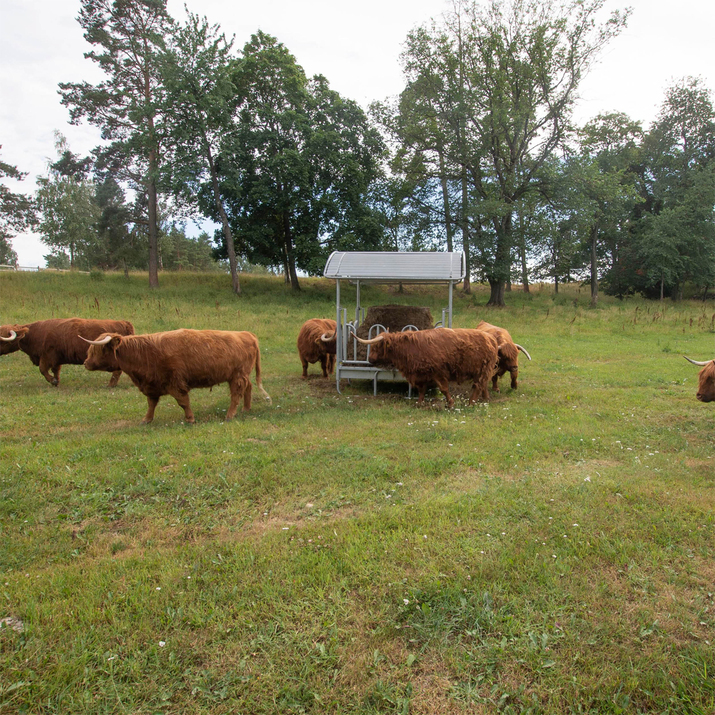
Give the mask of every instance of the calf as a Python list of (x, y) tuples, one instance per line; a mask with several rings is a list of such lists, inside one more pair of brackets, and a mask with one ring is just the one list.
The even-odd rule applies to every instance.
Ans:
[(371, 346), (368, 359), (371, 364), (382, 366), (393, 366), (402, 373), (409, 383), (419, 391), (418, 405), (423, 405), (426, 388), (434, 382), (445, 396), (448, 408), (455, 404), (449, 392), (449, 381), (460, 383), (468, 379), (472, 381), (471, 403), (489, 400), (488, 383), (497, 365), (499, 344), (495, 337), (480, 330), (438, 328), (398, 333), (383, 333), (369, 341), (355, 336), (359, 342)]
[(492, 377), (492, 389), (497, 392), (499, 391), (498, 384), (498, 379), (508, 371), (511, 376), (511, 389), (517, 389), (518, 365), (518, 352), (521, 351), (531, 360), (529, 353), (520, 345), (514, 343), (509, 333), (506, 329), (495, 326), (483, 321), (477, 325), (476, 329), (494, 336), (499, 343), (499, 359), (497, 369), (495, 373)]
[(715, 401), (715, 359), (708, 361), (696, 361), (684, 356), (686, 360), (694, 364), (703, 368), (699, 373), (699, 380), (698, 389), (695, 397), (702, 402), (708, 402)]
[(126, 336), (113, 333), (106, 334), (92, 341), (84, 365), (87, 370), (121, 369), (147, 398), (148, 409), (142, 423), (152, 422), (160, 396), (170, 394), (184, 410), (186, 422), (195, 422), (188, 395), (192, 388), (205, 388), (225, 382), (229, 384), (231, 400), (225, 419), (233, 419), (242, 397), (244, 410), (250, 410), (252, 390), (250, 375), (255, 366), (256, 385), (267, 401), (271, 400), (262, 385), (259, 340), (250, 332), (182, 329), (160, 333)]
[(307, 320), (301, 328), (297, 340), (298, 353), (303, 367), (302, 379), (307, 379), (308, 364), (320, 361), (323, 377), (327, 378), (333, 373), (334, 369), (336, 350), (336, 321), (328, 319), (315, 319)]
[[(0, 326), (0, 356), (21, 350), (26, 353), (50, 384), (58, 387), (61, 365), (66, 364), (83, 364), (87, 356), (88, 346), (84, 339), (93, 340), (102, 334), (111, 332), (123, 335), (134, 335), (133, 325), (129, 321), (72, 318), (45, 320), (23, 325), (8, 325)], [(117, 368), (105, 368), (113, 374), (108, 387), (115, 387), (122, 372)]]

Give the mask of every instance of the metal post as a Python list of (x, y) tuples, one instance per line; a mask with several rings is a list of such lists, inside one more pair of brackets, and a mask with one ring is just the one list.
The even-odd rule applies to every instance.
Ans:
[(336, 281), (336, 364), (335, 368), (336, 380), (336, 387), (339, 394), (340, 392), (340, 369), (343, 358), (341, 349), (342, 343), (342, 333), (340, 309), (340, 281), (338, 278)]
[(356, 305), (355, 316), (356, 328), (359, 324), (360, 320), (360, 313), (359, 315), (360, 309), (360, 282), (358, 279), (356, 282)]
[(453, 297), (453, 281), (449, 281), (449, 323), (448, 327), (452, 329), (452, 319)]

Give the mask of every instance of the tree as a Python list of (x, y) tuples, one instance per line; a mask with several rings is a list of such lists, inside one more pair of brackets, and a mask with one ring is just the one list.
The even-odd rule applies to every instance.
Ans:
[[(234, 76), (240, 101), (235, 130), (217, 162), (221, 183), (220, 187), (233, 233), (239, 238), (242, 252), (252, 263), (283, 266), (293, 289), (299, 291), (298, 268), (314, 274), (320, 271), (329, 252), (338, 248), (346, 250), (379, 246), (382, 239), (382, 228), (379, 215), (370, 204), (371, 184), (379, 178), (383, 146), (380, 135), (370, 126), (362, 108), (331, 90), (325, 77), (317, 76), (309, 80), (288, 50), (274, 38), (259, 31), (246, 45)], [(210, 192), (203, 192), (202, 208), (217, 220), (215, 203)]]
[(569, 169), (572, 184), (577, 190), (579, 197), (581, 221), (586, 228), (588, 236), (585, 242), (588, 247), (590, 258), (591, 306), (595, 307), (598, 300), (598, 282), (599, 246), (605, 241), (615, 248), (620, 242), (620, 236), (628, 232), (633, 206), (638, 200), (635, 169), (639, 159), (639, 144), (643, 134), (640, 124), (632, 121), (623, 113), (612, 113), (599, 116), (592, 120), (579, 132), (580, 142), (580, 154), (572, 158)]
[(680, 297), (684, 281), (691, 280), (703, 287), (715, 284), (715, 225), (713, 209), (715, 202), (715, 112), (710, 91), (697, 78), (685, 78), (668, 89), (660, 113), (645, 142), (648, 165), (647, 189), (652, 196), (652, 212), (645, 220), (645, 226), (638, 252), (642, 260), (648, 285), (660, 284), (661, 297), (667, 285), (674, 298)]
[(480, 268), (491, 286), (490, 305), (504, 305), (504, 290), (511, 271), (515, 211), (528, 194), (539, 190), (540, 171), (566, 139), (570, 128), (570, 116), (579, 83), (602, 47), (624, 27), (628, 13), (613, 12), (606, 24), (598, 25), (595, 19), (605, 0), (490, 0), (485, 7), (472, 3), (459, 3), (442, 26), (433, 25), (430, 31), (420, 30), (422, 54), (431, 58), (430, 64), (419, 60), (419, 56), (412, 56), (417, 74), (422, 64), (443, 78), (438, 95), (449, 101), (449, 110), (441, 113), (447, 128), (446, 162), (461, 166), (463, 222), (470, 221), (481, 262)]
[(85, 264), (90, 247), (97, 243), (97, 237), (95, 225), (99, 214), (98, 208), (94, 201), (95, 187), (85, 176), (87, 163), (78, 161), (70, 151), (65, 137), (56, 131), (55, 136), (55, 147), (59, 156), (58, 161), (48, 165), (48, 175), (37, 179), (38, 188), (36, 197), (40, 218), (38, 226), (42, 242), (52, 249), (53, 263), (57, 263), (57, 255), (69, 253), (69, 268), (76, 268), (78, 256), (82, 256)]
[(165, 36), (173, 23), (166, 10), (166, 0), (83, 0), (78, 21), (84, 30), (85, 40), (98, 49), (85, 53), (85, 57), (97, 63), (108, 78), (96, 85), (86, 83), (59, 83), (62, 103), (70, 109), (71, 122), (77, 124), (84, 118), (102, 129), (102, 138), (112, 143), (98, 151), (99, 155), (107, 152), (123, 170), (124, 178), (147, 196), (147, 225), (149, 241), (149, 279), (151, 287), (158, 287), (158, 183), (162, 157), (162, 119), (157, 108), (161, 106), (161, 87), (159, 67), (159, 57), (165, 46)]
[[(36, 221), (35, 205), (31, 199), (25, 195), (12, 192), (4, 183), (0, 183), (0, 264), (9, 264), (13, 265), (17, 263), (17, 253), (13, 250), (10, 240), (18, 232), (27, 230), (33, 227)], [(8, 164), (0, 160), (0, 180), (8, 179), (23, 180), (27, 174), (18, 170), (16, 166)]]
[(171, 185), (175, 196), (191, 205), (197, 205), (201, 185), (207, 178), (206, 191), (212, 195), (214, 207), (222, 228), (223, 240), (228, 256), (234, 294), (241, 294), (236, 251), (233, 236), (221, 193), (217, 165), (217, 161), (226, 139), (232, 130), (237, 98), (232, 76), (231, 42), (227, 41), (216, 25), (211, 26), (206, 19), (189, 13), (187, 23), (174, 28), (167, 51), (162, 58), (162, 70), (166, 91), (165, 101), (167, 106), (167, 136), (171, 150)]

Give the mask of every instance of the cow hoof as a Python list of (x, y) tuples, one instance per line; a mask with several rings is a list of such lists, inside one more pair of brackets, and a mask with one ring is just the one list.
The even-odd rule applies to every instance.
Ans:
[(140, 424), (145, 425), (146, 425), (150, 424), (153, 420), (152, 419), (146, 420), (148, 419), (143, 419)]
[(56, 387), (59, 385), (59, 381), (55, 378), (50, 381), (52, 385)]

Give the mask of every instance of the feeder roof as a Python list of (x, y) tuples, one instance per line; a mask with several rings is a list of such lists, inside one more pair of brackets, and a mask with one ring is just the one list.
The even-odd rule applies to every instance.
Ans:
[(328, 278), (380, 282), (460, 282), (465, 276), (465, 262), (463, 252), (339, 252), (331, 253), (324, 270), (324, 276)]

